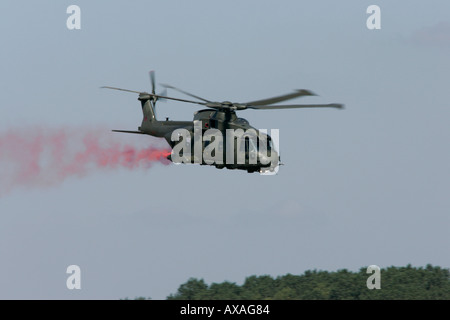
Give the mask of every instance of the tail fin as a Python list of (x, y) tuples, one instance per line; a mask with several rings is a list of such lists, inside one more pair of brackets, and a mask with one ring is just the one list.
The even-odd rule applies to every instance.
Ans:
[(152, 122), (156, 121), (155, 102), (152, 96), (146, 93), (140, 93), (138, 99), (141, 103), (143, 114), (143, 125), (144, 123), (145, 122)]

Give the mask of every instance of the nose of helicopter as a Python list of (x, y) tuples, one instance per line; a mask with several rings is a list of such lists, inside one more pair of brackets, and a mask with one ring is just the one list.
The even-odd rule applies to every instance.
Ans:
[(279, 165), (282, 165), (280, 155), (274, 150), (271, 151), (271, 155), (270, 157), (266, 156), (268, 155), (260, 154), (260, 162), (265, 165), (270, 164), (267, 166), (263, 167), (260, 169), (260, 173), (264, 175), (273, 175), (277, 173), (279, 168)]

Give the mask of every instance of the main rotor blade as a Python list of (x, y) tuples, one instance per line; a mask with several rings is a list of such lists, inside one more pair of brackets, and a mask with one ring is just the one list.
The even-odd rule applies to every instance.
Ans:
[(296, 92), (289, 94), (274, 97), (245, 103), (245, 104), (250, 105), (256, 106), (261, 105), (267, 105), (292, 99), (302, 96), (310, 96), (315, 95), (314, 93), (308, 90), (300, 89), (302, 90), (296, 90)]
[(307, 104), (299, 105), (269, 105), (271, 106), (266, 105), (262, 105), (258, 106), (248, 105), (247, 108), (250, 109), (281, 109), (302, 108), (334, 108), (343, 109), (345, 105), (341, 104), (331, 103), (333, 104), (315, 104), (305, 105)]
[(202, 102), (194, 101), (183, 99), (176, 98), (159, 95), (155, 95), (151, 94), (149, 95), (154, 96), (159, 99), (167, 99), (177, 101), (185, 102), (195, 104), (203, 105), (207, 105), (207, 103)]
[(155, 74), (154, 70), (150, 70), (152, 71), (149, 71), (149, 74), (152, 87), (152, 94), (155, 94)]
[(114, 87), (107, 86), (103, 86), (99, 88), (105, 88), (110, 89), (123, 91), (135, 93), (140, 94), (141, 92), (125, 89)]
[(205, 102), (212, 102), (208, 100), (203, 98), (190, 93), (175, 87), (167, 84), (159, 84), (162, 86), (168, 89), (172, 89), (197, 99), (201, 100)]
[(100, 87), (110, 89), (123, 91), (146, 95), (151, 96), (149, 97), (153, 96), (159, 99), (167, 99), (177, 101), (185, 102), (189, 103), (202, 105), (206, 105), (206, 103), (195, 101), (170, 97), (164, 95), (148, 94), (150, 93), (136, 91), (125, 89), (114, 87), (106, 86)]

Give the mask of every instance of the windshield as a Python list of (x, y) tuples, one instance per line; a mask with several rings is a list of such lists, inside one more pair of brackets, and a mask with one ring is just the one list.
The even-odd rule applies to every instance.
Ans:
[(258, 150), (258, 149), (255, 143), (256, 138), (251, 136), (243, 136), (239, 141), (239, 151), (244, 152), (254, 152)]
[(258, 150), (260, 150), (264, 151), (265, 148), (268, 152), (269, 151), (272, 149), (272, 141), (270, 137), (271, 136), (260, 136), (259, 142), (259, 146)]

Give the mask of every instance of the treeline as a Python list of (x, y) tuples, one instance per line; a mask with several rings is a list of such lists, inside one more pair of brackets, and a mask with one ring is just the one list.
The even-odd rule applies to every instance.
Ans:
[(332, 299), (341, 300), (396, 299), (408, 300), (415, 299), (430, 299), (434, 300), (441, 299), (450, 300), (450, 286), (449, 269), (428, 265), (424, 268), (418, 268), (408, 265), (404, 267), (389, 267), (381, 270), (380, 275), (381, 288), (369, 290), (367, 286), (367, 280), (372, 274), (367, 274), (367, 268), (362, 268), (357, 272), (351, 272), (344, 269), (336, 272), (318, 271), (307, 271), (301, 275), (288, 274), (274, 278), (268, 275), (247, 277), (242, 285), (226, 281), (221, 283), (206, 284), (203, 279), (192, 278), (178, 288), (177, 292), (167, 297), (168, 300), (233, 300), (237, 299), (248, 300), (303, 300)]

